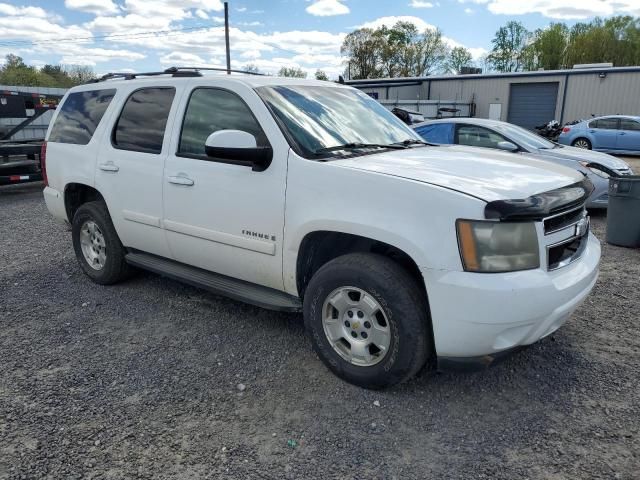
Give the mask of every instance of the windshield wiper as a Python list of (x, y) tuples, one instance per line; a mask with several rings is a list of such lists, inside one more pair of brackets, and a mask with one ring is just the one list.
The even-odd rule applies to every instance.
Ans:
[(422, 140), (414, 139), (406, 139), (406, 140), (399, 142), (394, 143), (394, 145), (402, 145), (406, 146), (418, 144), (429, 146), (439, 146), (436, 144), (430, 143)]
[(327, 153), (335, 151), (344, 150), (353, 150), (369, 148), (381, 148), (388, 149), (386, 148), (397, 149), (404, 149), (408, 147), (401, 143), (386, 144), (364, 143), (353, 142), (340, 145), (330, 147), (326, 147), (315, 150), (312, 154), (320, 154)]

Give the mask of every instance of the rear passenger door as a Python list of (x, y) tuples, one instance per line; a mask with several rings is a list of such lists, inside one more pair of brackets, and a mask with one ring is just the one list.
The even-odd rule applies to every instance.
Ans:
[(633, 119), (622, 118), (620, 121), (619, 130), (617, 140), (617, 150), (634, 151), (640, 151), (640, 123)]
[(589, 123), (589, 131), (592, 135), (593, 140), (592, 149), (598, 149), (614, 150), (617, 148), (618, 126), (619, 122), (617, 118), (600, 118)]
[(114, 115), (111, 127), (102, 140), (102, 145), (99, 151), (96, 172), (96, 188), (102, 193), (119, 236), (125, 246), (167, 257), (171, 256), (161, 224), (162, 210), (163, 169), (169, 142), (166, 133), (172, 126), (172, 112), (178, 92), (174, 86), (158, 85), (119, 92), (122, 96), (117, 104), (122, 107)]

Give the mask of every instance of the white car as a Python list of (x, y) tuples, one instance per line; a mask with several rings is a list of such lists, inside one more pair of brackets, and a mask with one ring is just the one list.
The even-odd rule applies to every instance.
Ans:
[(317, 354), (334, 373), (352, 383), (370, 388), (383, 388), (408, 379), (426, 366), (485, 365), (504, 353), (532, 343), (557, 330), (588, 295), (598, 276), (600, 244), (590, 231), (584, 204), (592, 189), (589, 180), (575, 170), (510, 153), (457, 146), (431, 146), (378, 103), (354, 88), (328, 82), (258, 76), (212, 75), (175, 67), (164, 74), (114, 76), (69, 90), (51, 123), (43, 153), (46, 184), (44, 195), (50, 213), (72, 224), (72, 241), (81, 268), (95, 282), (108, 285), (124, 279), (136, 266), (262, 307), (303, 312), (306, 328)]

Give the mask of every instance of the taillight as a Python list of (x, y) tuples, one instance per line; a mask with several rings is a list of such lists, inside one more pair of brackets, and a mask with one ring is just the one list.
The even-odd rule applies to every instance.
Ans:
[(46, 151), (47, 143), (48, 142), (44, 141), (41, 147), (40, 158), (41, 170), (44, 183), (45, 186), (48, 186), (48, 181), (46, 167)]
[(566, 127), (566, 125), (562, 130), (563, 133), (567, 133), (571, 130), (570, 127)]

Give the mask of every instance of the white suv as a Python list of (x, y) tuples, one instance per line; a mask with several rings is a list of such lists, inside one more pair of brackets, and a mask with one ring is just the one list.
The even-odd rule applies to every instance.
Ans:
[(137, 266), (264, 308), (304, 312), (304, 321), (315, 350), (330, 370), (348, 381), (368, 388), (382, 388), (407, 379), (426, 366), (486, 365), (501, 354), (532, 343), (558, 329), (589, 293), (597, 279), (601, 246), (589, 229), (584, 203), (593, 187), (576, 171), (511, 153), (457, 146), (431, 146), (378, 103), (356, 89), (333, 83), (261, 76), (212, 75), (186, 69), (172, 69), (163, 74), (128, 74), (73, 88), (66, 95), (49, 128), (43, 161), (46, 178), (45, 199), (51, 214), (72, 224), (73, 245), (82, 270), (95, 282), (109, 285), (125, 278)]

